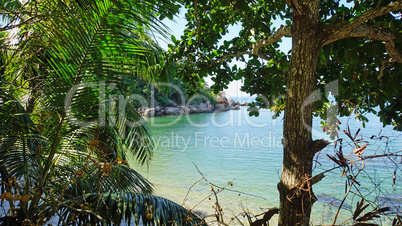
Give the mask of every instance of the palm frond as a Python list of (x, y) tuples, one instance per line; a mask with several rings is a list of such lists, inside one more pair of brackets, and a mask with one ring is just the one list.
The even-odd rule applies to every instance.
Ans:
[[(36, 126), (33, 122), (20, 103), (10, 94), (6, 93), (1, 88), (0, 93), (3, 94), (0, 103), (0, 166), (5, 170), (7, 170), (7, 177), (13, 177), (20, 178), (22, 177), (29, 178), (29, 171), (34, 171), (36, 165), (37, 167), (40, 161), (37, 157), (41, 148), (45, 148), (47, 145), (46, 139), (40, 135), (36, 128)], [(5, 171), (3, 171), (2, 176), (4, 176)]]
[[(135, 113), (132, 117), (121, 117), (116, 120), (114, 127), (109, 127), (114, 138), (114, 146), (116, 149), (117, 153), (126, 154), (130, 154), (139, 162), (137, 163), (143, 164), (148, 161), (152, 157), (152, 153), (154, 148), (154, 141), (152, 140), (150, 131), (142, 117), (140, 119)], [(126, 156), (121, 156), (122, 160), (126, 158)], [(131, 119), (131, 122), (128, 120)]]
[[(151, 30), (164, 34), (166, 29), (155, 17), (171, 13), (178, 8), (167, 1), (105, 0), (44, 1), (44, 6), (39, 7), (35, 13), (40, 19), (40, 23), (28, 23), (20, 27), (19, 31), (9, 36), (13, 38), (12, 42), (8, 42), (9, 48), (3, 51), (6, 68), (2, 82), (0, 102), (0, 173), (3, 180), (13, 176), (24, 182), (15, 187), (14, 194), (24, 194), (29, 196), (29, 203), (20, 207), (24, 209), (19, 217), (34, 220), (41, 219), (41, 213), (45, 213), (47, 220), (60, 212), (66, 221), (77, 222), (73, 215), (81, 215), (80, 222), (94, 221), (89, 216), (104, 216), (101, 222), (116, 223), (133, 219), (137, 222), (150, 223), (161, 223), (188, 224), (199, 220), (196, 216), (173, 202), (151, 195), (152, 184), (124, 162), (126, 153), (131, 153), (141, 165), (151, 157), (154, 146), (148, 129), (142, 119), (128, 102), (129, 110), (115, 115), (106, 115), (104, 111), (113, 112), (112, 107), (106, 105), (111, 102), (112, 95), (116, 94), (111, 85), (115, 85), (117, 90), (124, 90), (123, 76), (140, 76), (150, 81), (160, 73), (159, 69), (164, 67), (164, 57), (160, 48), (153, 43), (142, 40), (136, 35)], [(98, 124), (98, 120), (103, 115), (108, 125)], [(82, 211), (82, 206), (90, 205), (89, 211)], [(25, 6), (13, 9), (22, 13)], [(28, 0), (27, 7), (33, 7)]]
[[(84, 202), (87, 208), (98, 214), (97, 222), (102, 221), (107, 224), (134, 223), (138, 225), (204, 225), (201, 217), (173, 202), (157, 196), (151, 195), (140, 194), (133, 192), (107, 192), (101, 193), (86, 194), (84, 198), (78, 198), (71, 203), (66, 204), (65, 206), (78, 206)], [(63, 209), (62, 215), (64, 219), (69, 219), (71, 213), (71, 209), (67, 207)], [(93, 219), (85, 218), (81, 218), (81, 223), (89, 223)]]
[(81, 161), (70, 162), (70, 164), (56, 167), (54, 176), (55, 178), (52, 182), (55, 187), (64, 187), (64, 198), (72, 198), (81, 196), (86, 193), (99, 193), (109, 191), (113, 191), (113, 192), (130, 190), (139, 193), (149, 194), (153, 192), (153, 189), (150, 182), (133, 169), (129, 167), (121, 161), (109, 162), (100, 162), (95, 159), (90, 159), (86, 160), (82, 159)]

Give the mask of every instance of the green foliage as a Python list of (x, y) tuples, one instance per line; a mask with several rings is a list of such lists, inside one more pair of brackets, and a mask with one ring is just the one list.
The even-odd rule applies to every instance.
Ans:
[[(230, 81), (244, 79), (242, 90), (252, 95), (257, 94), (265, 96), (269, 104), (260, 102), (255, 103), (261, 107), (271, 107), (275, 110), (284, 110), (284, 107), (274, 105), (277, 99), (282, 97), (285, 93), (290, 60), (290, 53), (282, 53), (277, 42), (260, 48), (258, 52), (259, 56), (244, 54), (252, 51), (252, 45), (278, 31), (278, 27), (273, 26), (273, 20), (282, 20), (284, 25), (292, 26), (292, 11), (287, 5), (286, 1), (250, 1), (246, 0), (234, 1), (198, 1), (196, 8), (194, 2), (183, 0), (183, 4), (187, 9), (186, 18), (188, 22), (180, 41), (175, 39), (170, 51), (184, 63), (182, 74), (186, 80), (190, 80), (189, 84), (196, 84), (209, 74), (215, 83), (211, 88), (216, 92), (226, 88)], [(339, 105), (338, 116), (348, 116), (354, 111), (360, 120), (365, 121), (364, 113), (369, 112), (377, 114), (385, 125), (392, 124), (396, 130), (401, 130), (402, 116), (399, 110), (402, 102), (401, 92), (401, 64), (389, 61), (390, 57), (387, 53), (383, 42), (375, 40), (369, 40), (361, 38), (347, 38), (325, 45), (321, 50), (315, 83), (317, 90), (323, 90), (326, 85), (336, 80), (339, 82), (339, 91), (335, 98)], [(346, 1), (353, 2), (353, 6), (345, 5), (340, 1), (320, 1), (319, 9), (321, 26), (331, 26), (337, 24), (344, 24), (353, 20), (369, 10), (388, 5), (394, 1), (357, 1)], [(400, 18), (401, 14), (400, 10), (367, 20), (364, 24), (376, 27), (389, 32), (395, 35), (395, 44), (399, 50), (402, 42), (402, 26)], [(329, 101), (327, 97), (323, 97), (314, 104), (315, 113), (327, 121), (324, 108)], [(231, 25), (241, 26), (239, 34), (230, 40), (221, 41)], [(244, 62), (246, 66), (242, 68), (235, 66), (230, 66), (233, 60)]]
[[(184, 93), (188, 86), (183, 82), (181, 78), (175, 77), (171, 77), (168, 83), (159, 84), (159, 83), (151, 84), (143, 79), (139, 78), (130, 78), (126, 77), (128, 78), (123, 78), (127, 88), (124, 95), (129, 95), (136, 94), (143, 98), (144, 104), (137, 100), (132, 102), (133, 107), (138, 108), (144, 106), (152, 106), (152, 104), (158, 105), (163, 106), (169, 106), (169, 99), (177, 103), (189, 103), (194, 104), (203, 102), (208, 101), (212, 103), (216, 103), (216, 95), (209, 88), (205, 87), (201, 87), (194, 91), (193, 97)], [(152, 103), (152, 96), (156, 102)]]
[[(354, 109), (359, 119), (365, 122), (368, 120), (362, 115), (366, 112), (377, 114), (385, 125), (393, 125), (396, 130), (401, 130), (402, 117), (398, 111), (401, 101), (400, 87), (401, 79), (400, 72), (402, 69), (401, 64), (394, 62), (387, 62), (387, 57), (383, 55), (386, 51), (384, 45), (378, 41), (369, 41), (354, 39), (346, 39), (329, 44), (323, 48), (323, 59), (320, 60), (318, 67), (318, 73), (322, 75), (318, 82), (319, 86), (324, 85), (338, 78), (339, 86), (339, 94), (335, 98), (338, 103), (339, 116), (349, 116)], [(392, 21), (402, 28), (400, 21)], [(354, 46), (354, 49), (348, 49), (348, 46)], [(385, 69), (381, 68), (383, 64)], [(330, 61), (324, 59), (331, 59)]]
[(199, 95), (194, 96), (192, 100), (191, 98), (191, 104), (198, 104), (206, 101), (205, 97), (206, 99), (207, 97), (207, 101), (208, 101), (212, 104), (216, 104), (217, 102), (216, 95), (211, 89), (204, 87), (206, 88), (202, 88), (196, 93)]
[[(128, 96), (133, 95), (138, 95), (142, 101), (137, 100), (132, 102), (133, 106), (137, 108), (144, 106), (152, 106), (152, 104), (166, 106), (169, 104), (169, 99), (177, 103), (188, 102), (191, 97), (191, 103), (200, 103), (207, 100), (213, 103), (217, 102), (215, 96), (208, 87), (202, 85), (188, 93), (184, 92), (191, 89), (191, 85), (185, 83), (182, 77), (176, 72), (182, 68), (181, 63), (172, 62), (172, 58), (168, 56), (166, 52), (159, 47), (147, 34), (141, 34), (137, 31), (132, 31), (130, 36), (134, 38), (140, 39), (155, 56), (155, 60), (150, 61), (149, 58), (147, 61), (149, 65), (146, 71), (137, 71), (133, 72), (134, 75), (141, 74), (151, 75), (149, 76), (143, 77), (134, 76), (121, 78), (125, 85), (125, 90), (120, 90), (115, 94), (122, 94)], [(152, 103), (152, 99), (157, 102)], [(200, 95), (203, 97), (196, 97)]]
[(199, 222), (199, 218), (177, 204), (153, 195), (152, 184), (128, 165), (126, 154), (130, 153), (138, 164), (145, 164), (151, 157), (154, 146), (148, 129), (132, 105), (126, 104), (126, 118), (113, 104), (113, 97), (127, 89), (124, 78), (135, 75), (145, 80), (151, 80), (157, 74), (162, 61), (156, 49), (138, 36), (151, 28), (163, 34), (164, 28), (156, 19), (155, 12), (160, 17), (171, 15), (177, 7), (168, 2), (159, 1), (105, 0), (46, 1), (27, 2), (16, 11), (23, 18), (31, 15), (26, 11), (34, 12), (39, 20), (32, 23), (14, 24), (18, 29), (14, 36), (10, 36), (7, 41), (14, 41), (2, 50), (2, 66), (6, 65), (0, 89), (0, 200), (9, 202), (10, 210), (0, 220), (5, 224), (43, 224), (58, 215), (59, 225), (106, 224), (118, 224), (125, 222), (142, 220), (144, 224), (166, 224), (172, 220), (184, 225)]
[[(211, 87), (216, 93), (221, 90), (227, 87), (230, 81), (242, 78), (243, 77), (249, 88), (243, 91), (253, 91), (249, 94), (255, 94), (259, 91), (254, 91), (256, 87), (251, 87), (256, 81), (265, 82), (260, 76), (264, 72), (256, 73), (255, 69), (261, 67), (259, 60), (255, 57), (251, 57), (247, 59), (243, 56), (238, 56), (235, 60), (247, 62), (247, 68), (241, 69), (236, 66), (228, 66), (233, 60), (229, 58), (224, 62), (215, 65), (211, 63), (213, 60), (220, 59), (225, 55), (232, 53), (236, 54), (247, 50), (248, 46), (252, 44), (253, 35), (250, 33), (259, 34), (266, 34), (271, 32), (271, 21), (277, 16), (271, 12), (271, 4), (276, 7), (285, 9), (286, 2), (277, 2), (265, 1), (250, 3), (243, 1), (238, 1), (234, 4), (224, 1), (213, 1), (205, 2), (197, 6), (198, 11), (195, 12), (194, 2), (183, 1), (187, 9), (186, 17), (189, 22), (182, 38), (182, 42), (176, 41), (175, 43), (177, 47), (170, 50), (179, 56), (185, 56), (178, 58), (183, 61), (185, 73), (195, 81), (207, 75), (213, 75), (215, 84)], [(217, 43), (227, 32), (230, 25), (239, 24), (244, 28), (239, 32), (239, 36), (224, 42), (222, 46)], [(282, 54), (280, 52), (276, 53), (274, 47), (268, 47), (260, 50), (264, 53)], [(276, 72), (276, 70), (271, 66), (264, 68), (265, 73), (270, 72)], [(286, 57), (282, 57), (278, 63), (282, 63), (280, 67), (285, 67), (282, 61), (286, 61)], [(283, 17), (291, 14), (288, 12), (279, 16)], [(197, 21), (200, 25), (200, 31), (198, 33)], [(195, 20), (195, 14), (197, 14), (198, 21)]]
[[(350, 115), (353, 111), (359, 120), (368, 121), (363, 113), (370, 112), (379, 115), (384, 125), (391, 124), (398, 130), (402, 130), (401, 97), (401, 75), (402, 50), (400, 45), (402, 37), (401, 15), (402, 3), (398, 0), (376, 1), (372, 0), (362, 1), (358, 0), (348, 1), (331, 0), (327, 1), (311, 0), (289, 0), (285, 1), (247, 0), (225, 1), (227, 0), (199, 1), (181, 0), (187, 10), (186, 14), (187, 24), (183, 35), (171, 47), (170, 52), (184, 64), (181, 73), (186, 81), (196, 87), (203, 77), (210, 75), (215, 83), (211, 88), (216, 92), (225, 88), (234, 80), (244, 79), (242, 90), (252, 94), (259, 94), (264, 97), (249, 105), (250, 115), (258, 116), (258, 109), (270, 106), (277, 116), (285, 110), (283, 148), (284, 152), (282, 176), (278, 188), (280, 195), (280, 208), (279, 225), (309, 225), (310, 221), (311, 208), (313, 201), (307, 198), (313, 194), (310, 186), (303, 192), (291, 190), (304, 185), (313, 172), (313, 156), (323, 148), (314, 150), (311, 114), (323, 118), (323, 130), (335, 138), (339, 129), (337, 117)], [(279, 42), (284, 36), (291, 36), (293, 50), (289, 53), (281, 52)], [(230, 27), (235, 25), (241, 28), (239, 33), (228, 40), (222, 40)], [(328, 96), (328, 88), (334, 81), (338, 82), (339, 90), (331, 90), (332, 97)], [(234, 60), (243, 63), (244, 68), (233, 66)], [(278, 22), (283, 23), (281, 27), (273, 26)], [(320, 91), (320, 95), (315, 95), (314, 89)], [(333, 101), (337, 102), (339, 106), (334, 106)]]

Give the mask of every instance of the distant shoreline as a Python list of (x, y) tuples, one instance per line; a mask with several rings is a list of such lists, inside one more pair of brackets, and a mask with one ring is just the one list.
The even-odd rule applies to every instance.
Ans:
[(169, 104), (166, 106), (156, 105), (158, 106), (150, 107), (144, 106), (137, 109), (138, 113), (143, 116), (147, 118), (153, 117), (157, 117), (169, 115), (184, 115), (200, 113), (208, 113), (224, 111), (235, 110), (240, 110), (240, 106), (246, 106), (249, 104), (245, 101), (241, 102), (238, 100), (236, 101), (231, 98), (226, 96), (224, 92), (220, 92), (216, 99), (216, 104), (214, 104), (209, 101), (205, 101), (201, 103), (184, 105), (180, 105), (169, 99)]

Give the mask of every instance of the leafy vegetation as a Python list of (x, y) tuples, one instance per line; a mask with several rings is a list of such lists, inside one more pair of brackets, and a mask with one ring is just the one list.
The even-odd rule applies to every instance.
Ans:
[[(187, 89), (186, 85), (178, 75), (172, 73), (170, 79), (169, 77), (169, 82), (164, 83), (159, 83), (151, 84), (143, 79), (124, 78), (124, 81), (127, 85), (126, 95), (136, 94), (144, 98), (142, 104), (140, 100), (131, 102), (136, 109), (143, 106), (151, 106), (153, 105), (168, 106), (172, 100), (173, 101), (178, 104), (182, 103), (189, 104), (196, 104), (207, 101), (211, 103), (216, 103), (216, 94), (214, 94), (212, 90), (204, 86), (198, 88), (191, 96), (183, 92)], [(152, 103), (152, 97), (155, 101), (155, 103)]]
[[(194, 84), (211, 74), (215, 83), (211, 88), (216, 92), (227, 87), (230, 81), (244, 79), (244, 85), (242, 89), (250, 94), (261, 94), (265, 101), (256, 104), (262, 107), (270, 107), (278, 113), (284, 110), (284, 154), (281, 180), (278, 185), (280, 196), (280, 225), (309, 225), (311, 208), (315, 200), (305, 198), (312, 194), (311, 188), (291, 199), (289, 195), (292, 188), (303, 182), (303, 178), (312, 176), (313, 156), (322, 149), (314, 149), (320, 141), (312, 141), (312, 115), (320, 115), (324, 120), (322, 128), (336, 138), (338, 129), (338, 116), (347, 116), (354, 112), (359, 120), (368, 121), (363, 113), (370, 112), (379, 115), (384, 125), (391, 124), (397, 130), (401, 130), (401, 65), (402, 61), (401, 44), (401, 1), (368, 1), (353, 0), (341, 1), (297, 0), (275, 1), (258, 0), (216, 1), (193, 1), (181, 0), (186, 9), (187, 25), (180, 39), (173, 38), (174, 44), (170, 46), (173, 54), (184, 63), (183, 75)], [(292, 49), (290, 53), (283, 53), (278, 47), (283, 37), (292, 37)], [(228, 33), (228, 29), (235, 25), (240, 27), (239, 34), (229, 40), (222, 41), (222, 37)], [(330, 91), (339, 105), (335, 107), (328, 97), (330, 87), (335, 88)], [(245, 63), (244, 69), (232, 64), (235, 60)], [(281, 26), (275, 27), (273, 22), (283, 22)], [(314, 90), (320, 90), (320, 95), (314, 95)]]
[(146, 224), (174, 224), (183, 225), (201, 222), (200, 218), (177, 204), (163, 198), (152, 195), (152, 184), (129, 166), (126, 155), (130, 153), (135, 159), (135, 164), (144, 164), (152, 157), (153, 144), (149, 131), (134, 108), (128, 103), (123, 114), (113, 101), (115, 96), (127, 88), (123, 78), (133, 76), (151, 80), (156, 66), (161, 60), (155, 49), (138, 35), (151, 30), (165, 35), (165, 29), (155, 16), (168, 17), (177, 10), (177, 6), (165, 1), (99, 0), (56, 1), (42, 0), (38, 1), (28, 1), (21, 5), (18, 1), (1, 1), (4, 30), (1, 60), (2, 71), (0, 94), (0, 198), (3, 206), (8, 206), (6, 215), (1, 216), (0, 222), (4, 224), (29, 225), (42, 225), (49, 221), (63, 225), (102, 224), (118, 224), (132, 221)]

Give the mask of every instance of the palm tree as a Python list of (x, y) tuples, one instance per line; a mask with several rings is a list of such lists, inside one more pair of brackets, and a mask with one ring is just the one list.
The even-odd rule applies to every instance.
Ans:
[(152, 155), (153, 145), (148, 129), (134, 109), (128, 104), (126, 113), (122, 115), (114, 101), (114, 96), (126, 90), (121, 78), (134, 75), (146, 77), (150, 74), (149, 67), (161, 61), (157, 49), (136, 38), (134, 34), (151, 30), (165, 34), (165, 28), (154, 15), (171, 15), (177, 7), (167, 1), (105, 0), (48, 1), (48, 0), (21, 3), (10, 9), (8, 15), (19, 15), (10, 28), (19, 29), (11, 31), (3, 45), (2, 67), (5, 71), (1, 79), (0, 100), (0, 149), (1, 201), (9, 205), (7, 215), (1, 218), (2, 224), (43, 224), (51, 220), (63, 225), (100, 224), (116, 224), (133, 221), (137, 224), (176, 224), (181, 225), (203, 223), (197, 215), (166, 199), (152, 195), (153, 189), (150, 182), (127, 165), (126, 154), (131, 154), (139, 165), (146, 163)]

